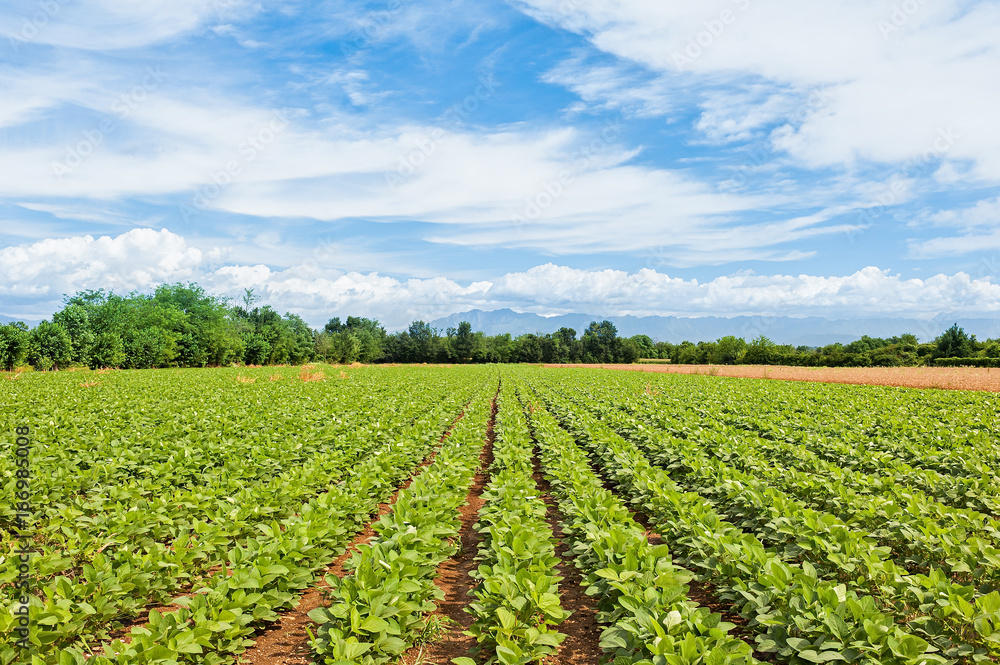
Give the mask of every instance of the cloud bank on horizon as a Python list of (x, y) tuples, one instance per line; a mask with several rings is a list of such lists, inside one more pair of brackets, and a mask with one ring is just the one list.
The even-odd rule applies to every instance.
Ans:
[(581, 311), (610, 315), (936, 316), (993, 316), (1000, 308), (1000, 129), (1000, 88), (992, 84), (1000, 67), (1000, 3), (980, 0), (834, 0), (821, 4), (774, 0), (687, 0), (659, 5), (637, 0), (388, 0), (384, 2), (204, 0), (12, 0), (0, 12), (0, 314), (36, 319), (48, 317), (66, 295), (83, 289), (145, 290), (165, 281), (197, 281), (216, 293), (235, 295), (254, 287), (268, 302), (317, 324), (334, 315), (373, 315), (392, 327), (472, 309), (509, 308), (548, 315)]

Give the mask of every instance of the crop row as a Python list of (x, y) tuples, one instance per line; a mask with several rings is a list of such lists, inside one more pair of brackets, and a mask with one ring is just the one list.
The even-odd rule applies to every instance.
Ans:
[(359, 547), (346, 566), (350, 573), (342, 579), (327, 576), (333, 601), (330, 606), (313, 610), (309, 615), (317, 624), (312, 646), (321, 663), (332, 665), (378, 665), (395, 659), (414, 643), (422, 628), (424, 615), (432, 611), (443, 594), (434, 581), (439, 564), (457, 552), (455, 537), (459, 530), (458, 508), (465, 503), (485, 442), (490, 396), (480, 390), (432, 462), (406, 489), (401, 490), (391, 512), (380, 519), (374, 526), (377, 538)]
[[(1000, 533), (1000, 523), (980, 513), (951, 507), (909, 487), (899, 478), (885, 476), (866, 486), (864, 482), (875, 477), (844, 470), (821, 460), (807, 461), (796, 457), (808, 471), (802, 471), (784, 460), (803, 453), (789, 444), (742, 436), (739, 431), (723, 429), (685, 431), (686, 438), (676, 438), (663, 429), (672, 426), (671, 419), (654, 405), (623, 400), (619, 405), (622, 409), (601, 409), (600, 418), (619, 433), (635, 441), (656, 464), (675, 471), (675, 479), (685, 464), (683, 456), (708, 455), (798, 499), (811, 508), (833, 514), (851, 528), (864, 530), (881, 545), (890, 548), (897, 563), (911, 570), (926, 570), (933, 566), (941, 569), (955, 580), (987, 589), (1000, 587), (1000, 549), (993, 544)], [(861, 493), (857, 488), (866, 488), (869, 493)], [(679, 457), (677, 450), (687, 451)]]
[(691, 579), (691, 573), (673, 565), (668, 545), (651, 545), (622, 502), (608, 491), (590, 468), (589, 460), (549, 414), (534, 402), (530, 389), (520, 385), (519, 390), (528, 403), (531, 426), (538, 444), (543, 467), (562, 515), (562, 530), (571, 544), (576, 564), (586, 576), (587, 592), (598, 599), (598, 620), (608, 626), (602, 634), (601, 645), (617, 665), (632, 663), (643, 665), (685, 665), (704, 662), (716, 665), (736, 665), (755, 662), (749, 645), (729, 634), (734, 625), (722, 621), (720, 616), (688, 599), (686, 583)]
[[(1000, 622), (1000, 594), (994, 591), (983, 597), (974, 586), (951, 582), (940, 570), (930, 569), (927, 574), (910, 574), (891, 560), (891, 548), (877, 546), (866, 534), (855, 530), (832, 515), (813, 510), (785, 494), (773, 489), (753, 475), (735, 470), (694, 446), (672, 448), (664, 446), (642, 451), (666, 463), (679, 487), (699, 493), (722, 517), (771, 545), (783, 560), (798, 563), (809, 562), (822, 578), (838, 581), (860, 594), (871, 593), (881, 611), (908, 625), (905, 629), (927, 639), (949, 658), (982, 659), (1000, 653), (1000, 632), (992, 627)], [(594, 427), (581, 426), (577, 431), (588, 437)], [(581, 424), (588, 421), (576, 411), (571, 418)]]
[(932, 565), (942, 569), (957, 580), (993, 589), (1000, 584), (1000, 550), (993, 545), (1000, 532), (1000, 522), (976, 511), (954, 507), (907, 484), (907, 475), (870, 475), (844, 469), (819, 458), (800, 445), (760, 438), (717, 420), (692, 421), (666, 407), (671, 403), (647, 394), (630, 395), (618, 385), (619, 392), (591, 385), (587, 390), (564, 388), (581, 409), (599, 403), (600, 419), (639, 443), (665, 466), (677, 464), (676, 458), (665, 459), (671, 450), (679, 448), (700, 451), (783, 490), (814, 509), (835, 515), (850, 527), (866, 531), (894, 552), (897, 563), (913, 570), (925, 570)]
[[(499, 395), (490, 483), (483, 495), (484, 502), (476, 527), (482, 538), (477, 559), (481, 563), (471, 576), (479, 582), (473, 592), (475, 600), (467, 609), (474, 619), (469, 630), (479, 644), (478, 651), (486, 656), (487, 664), (519, 665), (539, 662), (554, 652), (566, 636), (551, 627), (559, 624), (569, 615), (561, 606), (559, 591), (560, 577), (554, 572), (559, 559), (555, 554), (554, 536), (546, 520), (547, 509), (534, 479), (532, 460), (535, 447), (510, 382), (504, 382)], [(477, 665), (471, 658), (455, 659), (456, 665)]]
[(675, 426), (682, 430), (718, 421), (774, 441), (799, 442), (812, 453), (833, 464), (875, 475), (889, 473), (955, 507), (975, 509), (995, 516), (1000, 508), (1000, 492), (998, 432), (989, 426), (991, 405), (980, 397), (951, 392), (938, 395), (929, 392), (852, 386), (787, 386), (777, 382), (757, 382), (753, 390), (744, 390), (737, 396), (720, 384), (672, 382), (668, 391), (653, 400), (677, 416)]
[[(46, 471), (35, 476), (32, 491), (41, 519), (49, 508), (79, 496), (96, 500), (91, 513), (99, 513), (110, 489), (125, 503), (157, 497), (163, 492), (208, 485), (232, 478), (240, 485), (261, 481), (304, 463), (336, 437), (353, 428), (378, 424), (369, 404), (390, 404), (407, 398), (387, 384), (353, 375), (351, 381), (305, 383), (289, 377), (253, 386), (235, 382), (236, 370), (221, 370), (212, 374), (115, 372), (99, 379), (103, 385), (84, 389), (73, 383), (72, 374), (49, 377), (32, 377), (3, 385), (7, 399), (18, 407), (0, 414), (0, 450), (13, 445), (10, 435), (15, 425), (31, 425), (34, 467)], [(0, 477), (7, 477), (14, 460), (7, 454), (0, 456)], [(1, 520), (10, 517), (4, 504)], [(368, 394), (372, 403), (357, 397)]]
[[(153, 662), (164, 647), (197, 662), (213, 662), (213, 653), (239, 652), (256, 627), (277, 617), (276, 611), (288, 607), (298, 590), (309, 584), (314, 572), (339, 553), (376, 507), (433, 447), (463, 400), (460, 391), (426, 412), (412, 427), (399, 431), (393, 442), (382, 446), (372, 456), (355, 455), (352, 471), (304, 504), (299, 503), (295, 513), (279, 519), (270, 517), (266, 510), (255, 519), (235, 523), (228, 517), (200, 523), (197, 531), (182, 534), (169, 548), (141, 555), (126, 548), (96, 555), (92, 563), (69, 576), (59, 575), (43, 589), (41, 600), (31, 601), (39, 652), (78, 660), (85, 649), (68, 645), (84, 636), (103, 633), (102, 626), (128, 612), (138, 611), (149, 597), (160, 601), (164, 587), (188, 566), (204, 569), (217, 553), (211, 574), (195, 585), (195, 595), (178, 600), (183, 609), (161, 615), (151, 611), (148, 625), (131, 630), (131, 644), (115, 642), (103, 648), (106, 656), (138, 662)], [(234, 530), (251, 533), (234, 539), (228, 536)], [(11, 605), (0, 619), (12, 620)]]
[(664, 470), (655, 468), (637, 448), (594, 419), (576, 413), (579, 428), (574, 431), (619, 489), (654, 520), (662, 535), (685, 557), (689, 565), (700, 569), (703, 579), (715, 585), (758, 633), (758, 649), (794, 663), (840, 660), (851, 662), (906, 664), (914, 665), (946, 661), (928, 641), (906, 632), (878, 607), (875, 599), (840, 582), (826, 580), (808, 560), (799, 565), (785, 561), (781, 552), (766, 548), (756, 536), (746, 533), (723, 519), (699, 494), (683, 492)]

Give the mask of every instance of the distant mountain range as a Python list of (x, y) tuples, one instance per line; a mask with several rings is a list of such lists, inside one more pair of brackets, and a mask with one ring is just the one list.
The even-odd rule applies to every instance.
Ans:
[(709, 317), (687, 318), (654, 316), (646, 317), (623, 316), (613, 317), (584, 314), (572, 314), (550, 317), (502, 309), (494, 311), (473, 310), (432, 321), (430, 325), (441, 330), (458, 326), (461, 321), (468, 321), (475, 330), (490, 335), (509, 333), (514, 336), (530, 333), (551, 333), (562, 327), (573, 328), (579, 337), (592, 321), (610, 320), (616, 327), (620, 336), (647, 335), (656, 341), (676, 343), (684, 341), (713, 341), (729, 334), (749, 340), (762, 334), (779, 344), (818, 346), (840, 342), (849, 343), (865, 335), (885, 338), (905, 334), (915, 334), (922, 342), (931, 341), (956, 322), (968, 333), (983, 339), (1000, 337), (1000, 319), (967, 319), (939, 316), (932, 320), (888, 318), (842, 319), (833, 320), (817, 317), (796, 318), (788, 317)]
[[(652, 316), (648, 317), (572, 314), (550, 317), (503, 309), (494, 311), (472, 310), (432, 321), (431, 326), (442, 331), (468, 320), (475, 331), (481, 331), (488, 335), (507, 333), (516, 336), (528, 333), (551, 333), (562, 327), (573, 328), (579, 337), (592, 321), (610, 320), (616, 327), (620, 336), (647, 335), (656, 341), (678, 343), (684, 341), (713, 341), (727, 335), (733, 335), (750, 340), (762, 334), (779, 344), (818, 346), (839, 342), (848, 343), (866, 335), (873, 337), (891, 337), (908, 333), (916, 335), (922, 342), (931, 341), (956, 322), (970, 334), (974, 334), (981, 340), (1000, 337), (1000, 319), (976, 319), (940, 316), (930, 320), (887, 318), (843, 319), (776, 317), (701, 317), (691, 318)], [(0, 325), (21, 319), (32, 328), (40, 322), (0, 315)]]

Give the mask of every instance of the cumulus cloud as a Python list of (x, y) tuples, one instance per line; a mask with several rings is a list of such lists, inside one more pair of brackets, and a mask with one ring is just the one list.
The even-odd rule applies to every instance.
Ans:
[[(220, 264), (223, 249), (201, 250), (169, 230), (136, 229), (116, 237), (82, 237), (55, 239), (0, 249), (0, 294), (17, 298), (33, 298), (53, 303), (63, 294), (90, 288), (110, 288), (120, 292), (151, 289), (158, 283), (195, 280), (219, 295), (237, 296), (250, 287), (281, 311), (296, 312), (317, 326), (333, 316), (353, 314), (377, 317), (390, 328), (400, 328), (417, 319), (430, 320), (475, 308), (488, 310), (506, 308), (546, 315), (580, 312), (607, 315), (737, 316), (742, 315), (822, 316), (848, 318), (860, 316), (932, 317), (940, 313), (976, 315), (1000, 311), (1000, 287), (989, 278), (961, 273), (911, 280), (873, 266), (844, 276), (790, 275), (761, 275), (745, 271), (705, 281), (675, 277), (647, 267), (634, 272), (615, 270), (583, 270), (549, 263), (521, 272), (501, 274), (491, 280), (465, 283), (447, 277), (399, 279), (375, 273), (349, 272), (307, 262), (280, 270), (266, 265)], [(3, 311), (16, 317), (21, 312)]]
[(219, 249), (206, 252), (189, 245), (185, 239), (167, 230), (134, 229), (116, 237), (103, 236), (98, 238), (87, 236), (53, 239), (0, 249), (0, 294), (19, 297), (56, 298), (79, 290), (105, 288), (120, 291), (147, 289), (160, 283), (200, 278), (206, 266), (222, 257)]
[(490, 301), (486, 295), (490, 287), (490, 282), (474, 282), (466, 286), (445, 277), (400, 280), (373, 272), (365, 274), (355, 272), (327, 275), (295, 267), (280, 271), (273, 271), (265, 265), (252, 266), (226, 266), (207, 276), (207, 283), (225, 293), (237, 293), (246, 288), (253, 288), (276, 306), (293, 311), (314, 322), (324, 322), (335, 314), (360, 313), (377, 318), (389, 327), (404, 327), (414, 320), (430, 320), (475, 307), (489, 307)]
[(532, 310), (541, 313), (566, 313), (574, 311), (596, 311), (608, 315), (674, 315), (687, 316), (706, 315), (729, 316), (764, 314), (802, 316), (855, 316), (860, 314), (928, 316), (942, 311), (991, 312), (1000, 311), (1000, 287), (986, 279), (973, 279), (969, 274), (939, 275), (926, 279), (906, 279), (871, 266), (847, 276), (765, 275), (743, 272), (705, 282), (675, 278), (648, 268), (632, 273), (616, 270), (586, 271), (548, 264), (520, 273), (508, 274), (497, 280), (488, 295), (500, 301), (533, 302)]

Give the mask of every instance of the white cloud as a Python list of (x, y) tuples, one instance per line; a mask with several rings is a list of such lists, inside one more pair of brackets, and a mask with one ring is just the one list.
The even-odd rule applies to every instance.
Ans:
[(356, 272), (327, 275), (297, 267), (277, 272), (259, 264), (255, 266), (229, 266), (221, 268), (208, 277), (207, 284), (227, 293), (239, 293), (245, 288), (253, 288), (277, 307), (295, 312), (314, 322), (324, 321), (337, 314), (362, 313), (376, 316), (384, 324), (393, 328), (403, 327), (418, 319), (427, 321), (470, 308), (488, 306), (490, 301), (486, 296), (490, 282), (474, 282), (465, 287), (445, 277), (399, 280), (373, 272), (364, 275)]
[(208, 22), (228, 19), (255, 8), (244, 0), (144, 0), (140, 2), (120, 0), (14, 0), (6, 3), (0, 11), (0, 25), (13, 26), (8, 36), (11, 46), (20, 49), (34, 43), (97, 51), (125, 49), (151, 45), (199, 28)]
[[(1000, 131), (990, 110), (1000, 107), (1000, 87), (985, 85), (1000, 68), (1000, 6), (993, 2), (968, 3), (963, 0), (912, 3), (919, 8), (909, 15), (893, 16), (895, 4), (857, 0), (834, 0), (818, 3), (789, 0), (745, 0), (705, 3), (695, 0), (652, 4), (644, 0), (610, 0), (606, 2), (567, 2), (563, 0), (521, 0), (526, 11), (540, 19), (586, 35), (597, 48), (673, 78), (683, 77), (687, 85), (712, 85), (723, 79), (759, 80), (804, 94), (821, 87), (828, 96), (828, 104), (807, 114), (789, 134), (781, 146), (805, 166), (853, 166), (860, 159), (893, 164), (918, 157), (934, 144), (940, 130), (951, 128), (961, 137), (947, 153), (948, 159), (973, 161), (975, 176), (1000, 183)], [(773, 115), (774, 103), (768, 99), (759, 103), (766, 115)], [(709, 107), (703, 122), (715, 127)], [(730, 11), (728, 24), (721, 25), (722, 11)], [(762, 110), (749, 109), (749, 117)]]
[(932, 223), (942, 226), (955, 227), (965, 230), (971, 230), (985, 227), (995, 229), (1000, 228), (1000, 197), (980, 201), (973, 207), (963, 209), (942, 211), (931, 216)]
[(78, 205), (23, 202), (18, 204), (20, 208), (49, 214), (58, 219), (81, 221), (104, 225), (135, 226), (135, 221), (123, 214), (105, 208), (76, 204)]
[(869, 267), (847, 276), (759, 275), (748, 272), (719, 277), (707, 282), (674, 278), (647, 268), (634, 273), (615, 270), (585, 271), (549, 264), (500, 278), (488, 294), (495, 300), (533, 302), (532, 310), (541, 313), (561, 313), (592, 311), (606, 315), (704, 315), (733, 316), (761, 314), (844, 317), (867, 315), (904, 316), (923, 316), (956, 311), (979, 313), (1000, 311), (1000, 287), (986, 279), (974, 279), (964, 273), (906, 280), (885, 270)]
[(588, 65), (582, 58), (578, 57), (570, 60), (543, 76), (541, 80), (570, 89), (591, 107), (607, 110), (614, 110), (641, 117), (663, 115), (676, 108), (679, 91), (671, 86), (672, 81), (656, 78), (652, 79), (647, 75), (643, 75), (620, 65)]
[[(774, 210), (792, 202), (786, 194), (733, 194), (725, 197), (682, 171), (628, 165), (639, 151), (619, 144), (620, 124), (587, 131), (567, 127), (545, 131), (501, 130), (486, 134), (424, 125), (363, 131), (347, 118), (309, 129), (302, 112), (289, 109), (279, 121), (275, 111), (223, 100), (189, 89), (183, 101), (164, 84), (131, 108), (126, 118), (111, 118), (115, 131), (103, 134), (98, 119), (89, 130), (0, 150), (0, 196), (112, 200), (116, 198), (187, 193), (187, 210), (177, 209), (177, 217), (206, 208), (254, 216), (279, 218), (419, 220), (440, 226), (429, 235), (438, 242), (532, 248), (560, 254), (639, 250), (671, 244), (688, 251), (687, 266), (705, 256), (718, 263), (723, 249), (736, 249), (727, 260), (788, 258), (788, 250), (772, 251), (769, 247), (821, 233), (844, 231), (815, 218), (813, 228), (758, 235), (752, 231), (775, 227), (740, 222), (741, 214), (764, 209)], [(74, 98), (75, 102), (106, 114), (112, 92)], [(346, 85), (364, 83), (365, 72), (342, 72), (337, 80)], [(131, 132), (143, 136), (143, 143), (119, 140)], [(726, 238), (752, 239), (750, 245), (739, 248)], [(800, 216), (792, 205), (789, 218)]]
[(0, 294), (21, 297), (51, 298), (85, 289), (105, 288), (122, 291), (148, 288), (159, 283), (194, 279), (201, 276), (206, 265), (221, 258), (219, 250), (208, 252), (189, 246), (184, 238), (166, 230), (134, 229), (116, 237), (103, 236), (98, 238), (87, 236), (53, 239), (0, 249)]
[(505, 307), (547, 315), (578, 312), (612, 315), (736, 316), (741, 315), (819, 316), (851, 318), (861, 316), (931, 317), (943, 312), (979, 316), (1000, 311), (1000, 285), (962, 273), (910, 280), (872, 266), (845, 276), (759, 275), (746, 271), (705, 281), (677, 278), (646, 267), (633, 273), (617, 270), (584, 270), (550, 264), (465, 284), (450, 278), (398, 279), (376, 273), (345, 272), (332, 266), (305, 263), (279, 270), (263, 265), (219, 265), (223, 252), (218, 249), (202, 251), (172, 232), (136, 229), (117, 237), (49, 239), (34, 243), (0, 249), (0, 295), (54, 302), (60, 295), (88, 288), (110, 288), (120, 292), (148, 289), (163, 282), (196, 280), (217, 294), (239, 296), (244, 288), (253, 288), (278, 310), (296, 312), (316, 325), (335, 315), (355, 314), (377, 317), (390, 327), (399, 328), (416, 319), (430, 320), (475, 308), (491, 310)]
[(742, 89), (728, 89), (717, 91), (708, 91), (701, 106), (702, 113), (695, 127), (712, 143), (721, 143), (749, 140), (760, 137), (760, 130), (774, 122), (785, 121), (807, 113), (811, 107), (818, 106), (821, 92), (817, 91), (805, 97), (761, 84), (753, 84)]
[[(912, 223), (911, 227), (930, 226), (954, 230), (959, 235), (922, 239), (912, 239), (908, 242), (911, 256), (922, 259), (977, 253), (1000, 250), (1000, 197), (978, 201), (974, 206), (959, 209), (943, 210), (920, 218)], [(995, 256), (991, 262), (997, 262)]]
[[(911, 240), (909, 244), (911, 257), (919, 259), (939, 258), (947, 256), (954, 256), (1000, 250), (1000, 229), (989, 232), (968, 233), (964, 235), (933, 238), (926, 240)], [(995, 258), (991, 261), (995, 262)]]

